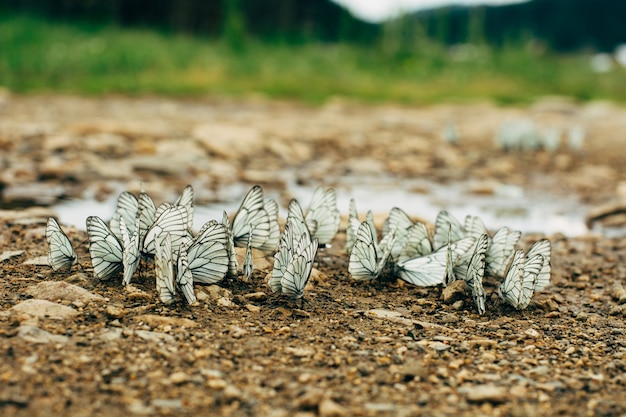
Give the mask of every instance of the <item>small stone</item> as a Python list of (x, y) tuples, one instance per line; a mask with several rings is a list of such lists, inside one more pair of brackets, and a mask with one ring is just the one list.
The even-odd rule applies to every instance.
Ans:
[(223, 389), (222, 393), (223, 397), (227, 402), (231, 402), (237, 400), (239, 400), (243, 395), (242, 391), (233, 385), (228, 385)]
[(72, 308), (46, 300), (36, 299), (29, 299), (18, 304), (12, 307), (11, 310), (18, 313), (25, 313), (29, 315), (41, 318), (49, 318), (59, 320), (61, 320), (75, 317), (78, 313), (78, 312)]
[(458, 280), (453, 282), (442, 290), (442, 299), (445, 304), (452, 304), (460, 300), (465, 297), (465, 288), (466, 286), (464, 280)]
[(142, 339), (146, 341), (153, 342), (162, 342), (173, 343), (177, 340), (174, 337), (168, 334), (160, 332), (156, 332), (144, 330), (135, 330), (135, 335)]
[(66, 336), (62, 335), (58, 335), (52, 334), (46, 331), (35, 326), (27, 325), (20, 325), (17, 336), (18, 337), (26, 341), (33, 343), (65, 343), (70, 339)]
[(251, 312), (256, 313), (260, 312), (261, 311), (261, 307), (251, 304), (247, 304), (246, 303), (245, 308)]
[(227, 385), (226, 381), (218, 378), (219, 379), (209, 379), (206, 384), (207, 387), (213, 389), (220, 390), (224, 389)]
[(539, 332), (536, 330), (532, 328), (528, 328), (524, 333), (528, 338), (532, 338), (535, 339), (539, 337)]
[(146, 324), (152, 328), (164, 328), (168, 326), (172, 328), (193, 328), (198, 326), (198, 323), (192, 320), (184, 318), (176, 317), (163, 316), (148, 314), (139, 315), (132, 318), (136, 321), (142, 322)]
[(461, 389), (458, 390), (465, 393), (469, 402), (480, 402), (501, 403), (506, 402), (509, 398), (509, 393), (505, 387), (500, 387), (490, 384), (474, 386)]
[(35, 298), (52, 301), (61, 300), (72, 302), (81, 302), (86, 304), (92, 302), (100, 302), (105, 300), (105, 298), (99, 295), (93, 293), (79, 286), (62, 281), (45, 281), (29, 287), (24, 291), (29, 295)]
[(24, 250), (14, 250), (12, 251), (3, 251), (0, 255), (0, 262), (2, 262), (9, 259), (13, 257), (21, 256), (24, 252)]
[(169, 378), (170, 382), (176, 385), (179, 385), (188, 381), (190, 377), (184, 372), (180, 371), (172, 374), (171, 374)]
[(127, 297), (129, 301), (148, 302), (152, 300), (152, 295), (140, 289), (133, 284), (129, 284), (124, 287), (124, 291), (127, 293)]
[(232, 299), (224, 297), (220, 297), (217, 301), (216, 304), (223, 307), (237, 307), (237, 304), (232, 301)]
[(325, 398), (319, 403), (318, 407), (319, 417), (340, 417), (348, 415), (348, 410), (344, 407), (329, 398)]
[(28, 259), (23, 262), (23, 265), (47, 266), (49, 266), (49, 263), (48, 258), (45, 254), (44, 256), (40, 256), (31, 258)]
[(252, 293), (249, 293), (244, 295), (243, 297), (248, 300), (253, 301), (265, 301), (267, 298), (267, 294), (264, 292), (256, 292)]
[(120, 306), (108, 305), (105, 310), (105, 312), (108, 316), (112, 318), (117, 319), (124, 317), (127, 313), (127, 312), (124, 307)]
[(296, 399), (294, 404), (297, 409), (308, 410), (316, 409), (322, 400), (323, 396), (323, 392), (316, 388), (307, 388), (303, 395)]
[(316, 351), (312, 348), (308, 347), (286, 347), (285, 349), (285, 353), (289, 354), (296, 357), (309, 357), (314, 355)]

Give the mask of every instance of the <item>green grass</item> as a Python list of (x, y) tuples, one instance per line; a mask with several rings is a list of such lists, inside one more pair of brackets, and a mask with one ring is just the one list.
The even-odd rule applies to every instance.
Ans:
[(567, 95), (582, 100), (595, 99), (626, 100), (625, 69), (618, 69), (606, 74), (594, 74), (589, 68), (588, 57), (583, 55), (563, 56), (543, 55), (523, 47), (513, 47), (497, 50), (481, 49), (476, 58), (462, 62), (454, 61), (446, 49), (432, 43), (418, 42), (411, 51), (391, 52), (380, 44), (368, 48), (341, 44), (329, 45), (314, 43), (299, 45), (272, 44), (249, 40), (241, 50), (230, 49), (227, 42), (177, 35), (171, 36), (151, 30), (135, 30), (112, 27), (92, 27), (48, 22), (37, 17), (0, 16), (0, 85), (18, 93), (47, 92), (64, 92), (84, 94), (161, 94), (185, 96), (212, 95), (244, 96), (254, 94), (320, 103), (336, 95), (364, 101), (418, 103), (488, 99), (503, 103), (525, 103), (540, 95)]

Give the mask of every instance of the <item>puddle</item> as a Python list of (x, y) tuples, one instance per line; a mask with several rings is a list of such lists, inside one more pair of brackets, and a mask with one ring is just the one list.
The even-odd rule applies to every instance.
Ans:
[[(535, 232), (548, 234), (561, 233), (571, 237), (586, 234), (588, 230), (584, 223), (584, 216), (588, 209), (573, 197), (557, 197), (550, 193), (528, 190), (513, 186), (497, 187), (492, 194), (478, 195), (469, 193), (469, 183), (453, 183), (444, 185), (424, 180), (402, 180), (387, 178), (342, 177), (336, 186), (338, 207), (343, 214), (347, 214), (350, 197), (355, 199), (359, 213), (364, 214), (369, 208), (375, 213), (387, 213), (393, 207), (400, 207), (409, 214), (434, 222), (437, 213), (445, 208), (461, 221), (469, 214), (481, 217), (488, 228), (495, 229), (505, 226), (527, 233)], [(101, 203), (92, 199), (63, 202), (53, 207), (61, 222), (84, 230), (86, 216), (96, 215), (108, 220), (115, 209), (117, 193)], [(196, 230), (208, 220), (221, 218), (224, 209), (230, 214), (237, 210), (241, 200), (249, 187), (240, 184), (226, 187), (218, 191), (218, 195), (225, 196), (227, 201), (206, 205), (195, 205), (194, 226)], [(299, 200), (304, 207), (308, 206), (314, 187), (298, 185), (295, 180), (287, 184), (287, 191)], [(278, 191), (266, 188), (266, 197), (278, 199)], [(281, 217), (286, 217), (286, 207), (281, 207)]]

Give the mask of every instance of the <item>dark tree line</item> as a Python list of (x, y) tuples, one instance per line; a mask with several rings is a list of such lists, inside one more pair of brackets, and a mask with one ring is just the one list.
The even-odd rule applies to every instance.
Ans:
[[(379, 25), (367, 23), (355, 18), (346, 10), (329, 0), (47, 0), (0, 0), (0, 11), (35, 13), (51, 19), (90, 21), (94, 23), (136, 27), (152, 27), (171, 32), (215, 36), (224, 35), (232, 39), (254, 37), (274, 41), (299, 42), (307, 41), (372, 43), (384, 36), (385, 30)], [(532, 38), (540, 40), (555, 51), (569, 51), (590, 48), (604, 51), (626, 42), (626, 0), (535, 0), (524, 3), (501, 6), (455, 7), (427, 10), (403, 18), (403, 25), (413, 25), (412, 33), (419, 33), (446, 44), (481, 41), (499, 45)]]

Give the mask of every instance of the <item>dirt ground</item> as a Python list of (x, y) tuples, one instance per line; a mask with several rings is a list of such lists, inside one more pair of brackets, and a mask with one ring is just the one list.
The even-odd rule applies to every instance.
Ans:
[[(149, 265), (126, 289), (116, 282), (101, 282), (93, 278), (85, 231), (65, 227), (81, 261), (68, 273), (53, 272), (46, 264), (45, 220), (56, 212), (45, 206), (66, 200), (86, 198), (106, 199), (122, 188), (137, 192), (142, 185), (158, 202), (171, 198), (188, 183), (194, 185), (197, 205), (241, 197), (253, 183), (279, 192), (283, 204), (291, 197), (285, 171), (293, 173), (296, 183), (331, 186), (340, 184), (343, 177), (387, 176), (400, 179), (421, 177), (444, 184), (461, 179), (475, 181), (476, 193), (491, 193), (499, 183), (538, 187), (556, 197), (574, 195), (595, 208), (601, 221), (623, 227), (626, 192), (626, 110), (606, 103), (577, 104), (562, 98), (545, 98), (526, 108), (501, 108), (482, 103), (428, 107), (366, 106), (337, 99), (318, 109), (287, 102), (149, 98), (7, 97), (0, 98), (0, 306), (0, 414), (4, 416), (82, 415), (356, 416), (461, 415), (543, 416), (547, 415), (626, 416), (626, 292), (622, 285), (626, 275), (626, 239), (589, 233), (583, 236), (552, 235), (552, 285), (536, 296), (528, 309), (520, 312), (501, 304), (495, 294), (498, 282), (486, 280), (487, 313), (479, 317), (469, 296), (450, 304), (442, 302), (440, 288), (416, 288), (390, 278), (370, 284), (356, 283), (348, 277), (344, 225), (331, 248), (318, 251), (316, 270), (303, 307), (271, 294), (263, 279), (272, 265), (257, 257), (252, 282), (225, 281), (218, 286), (197, 286), (198, 305), (161, 305), (155, 292), (153, 271)], [(540, 128), (582, 126), (587, 133), (583, 149), (570, 149), (564, 144), (556, 151), (504, 152), (494, 144), (494, 133), (503, 120), (532, 119)], [(460, 133), (457, 145), (442, 142), (441, 131), (452, 120)], [(241, 195), (226, 195), (224, 190), (241, 183)], [(523, 248), (543, 234), (523, 236)]]

